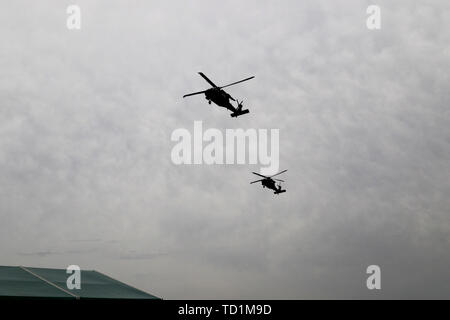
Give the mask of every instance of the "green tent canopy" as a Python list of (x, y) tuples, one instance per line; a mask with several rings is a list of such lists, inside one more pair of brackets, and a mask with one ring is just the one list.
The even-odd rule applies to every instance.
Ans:
[(103, 274), (96, 271), (81, 270), (81, 288), (69, 290), (67, 287), (66, 282), (70, 274), (66, 273), (65, 269), (32, 268), (28, 267), (6, 266), (0, 266), (0, 298), (40, 298), (63, 299), (159, 299), (159, 298), (118, 281)]

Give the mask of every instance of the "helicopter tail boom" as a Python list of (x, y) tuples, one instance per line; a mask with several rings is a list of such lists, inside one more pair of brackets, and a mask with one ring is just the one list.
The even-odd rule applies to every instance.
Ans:
[(249, 110), (247, 109), (243, 110), (237, 110), (229, 115), (232, 117), (236, 117), (249, 113)]

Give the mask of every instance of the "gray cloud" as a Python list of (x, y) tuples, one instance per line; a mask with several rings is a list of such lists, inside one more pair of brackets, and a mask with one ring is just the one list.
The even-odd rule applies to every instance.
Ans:
[[(19, 2), (1, 4), (0, 97), (0, 252), (3, 264), (56, 267), (77, 264), (86, 269), (95, 269), (165, 298), (449, 298), (450, 259), (449, 182), (450, 145), (448, 73), (450, 62), (448, 18), (450, 7), (446, 1), (377, 1), (382, 9), (382, 30), (371, 32), (365, 26), (367, 1), (284, 1), (280, 2), (260, 1), (164, 1), (121, 3), (117, 1), (79, 1), (82, 11), (82, 30), (70, 33), (65, 26), (67, 4), (59, 1)], [(249, 183), (254, 166), (174, 166), (170, 160), (172, 130), (182, 127), (192, 130), (193, 120), (203, 120), (204, 127), (227, 128), (280, 128), (280, 166), (289, 170), (285, 175), (288, 192), (278, 197)], [(182, 94), (208, 87), (195, 72), (202, 71), (219, 83), (226, 83), (255, 74), (255, 80), (229, 89), (232, 95), (245, 100), (251, 115), (232, 120), (222, 109), (209, 107), (202, 97), (183, 100)], [(382, 267), (382, 291), (373, 293), (365, 288), (366, 268), (371, 263)]]

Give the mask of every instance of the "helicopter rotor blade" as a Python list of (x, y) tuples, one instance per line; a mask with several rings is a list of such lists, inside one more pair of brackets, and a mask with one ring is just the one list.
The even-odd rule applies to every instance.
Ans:
[(184, 95), (183, 98), (191, 96), (205, 93), (207, 90), (203, 90), (205, 91), (201, 91), (197, 92)]
[(235, 82), (234, 82), (230, 84), (220, 87), (220, 89), (222, 89), (227, 87), (232, 86), (239, 83), (250, 80), (256, 77), (254, 76), (248, 78)]
[(284, 170), (274, 175), (270, 176), (270, 178), (274, 177), (283, 173), (287, 171), (288, 170)]
[(284, 180), (278, 179), (272, 179), (280, 182), (286, 182)]
[(206, 80), (209, 84), (215, 88), (218, 88), (217, 85), (216, 85), (208, 78), (201, 72), (199, 72), (199, 75)]
[(264, 180), (265, 179), (262, 179), (258, 180), (255, 181), (249, 183), (251, 184), (256, 183)]
[(269, 177), (253, 172), (252, 173), (254, 174), (261, 177), (266, 179), (267, 178)]

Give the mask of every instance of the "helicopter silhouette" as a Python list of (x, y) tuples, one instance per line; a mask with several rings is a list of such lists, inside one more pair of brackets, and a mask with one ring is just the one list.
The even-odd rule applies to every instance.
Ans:
[[(216, 85), (208, 78), (201, 72), (198, 74), (207, 81), (212, 87), (206, 90), (201, 91), (188, 94), (184, 95), (183, 98), (195, 95), (201, 94), (205, 94), (205, 97), (210, 105), (212, 101), (213, 102), (220, 107), (224, 107), (232, 112), (230, 116), (236, 118), (241, 115), (249, 113), (248, 109), (243, 110), (243, 102), (233, 98), (232, 96), (222, 89), (254, 78), (254, 76), (220, 87)], [(230, 101), (231, 100), (237, 102), (237, 107), (233, 106)]]
[(250, 184), (256, 183), (257, 182), (261, 182), (263, 188), (267, 188), (271, 189), (275, 191), (274, 194), (278, 194), (286, 192), (285, 188), (283, 191), (281, 184), (276, 184), (276, 182), (274, 181), (284, 182), (284, 180), (278, 179), (273, 179), (273, 177), (277, 176), (287, 171), (288, 170), (284, 170), (272, 176), (266, 176), (253, 172), (252, 173), (263, 178), (252, 182)]

